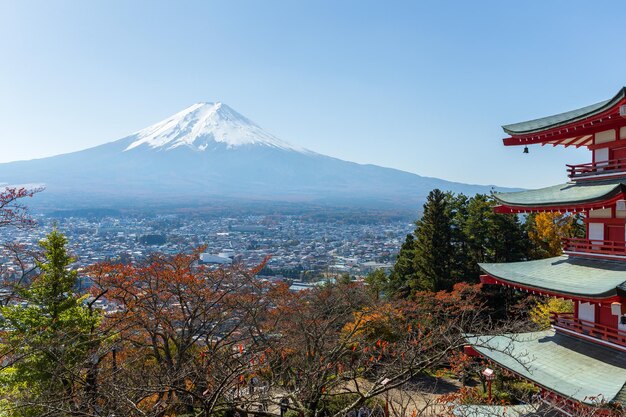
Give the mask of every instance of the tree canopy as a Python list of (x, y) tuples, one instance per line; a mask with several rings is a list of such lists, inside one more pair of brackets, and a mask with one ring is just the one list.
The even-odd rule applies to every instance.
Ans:
[(495, 214), (493, 210), (495, 203), (491, 197), (480, 194), (470, 198), (462, 194), (456, 195), (438, 190), (433, 190), (429, 195), (424, 206), (423, 215), (416, 223), (415, 231), (407, 237), (401, 248), (388, 282), (387, 290), (392, 294), (410, 296), (417, 291), (428, 290), (434, 291), (451, 290), (455, 283), (464, 282), (476, 283), (480, 274), (478, 262), (506, 262), (527, 259), (529, 255), (530, 245), (524, 226), (517, 216)]
[[(67, 252), (66, 238), (55, 229), (40, 244), (45, 259), (37, 262), (39, 273), (30, 284), (16, 288), (17, 298), (15, 302), (0, 308), (1, 317), (0, 322), (0, 356), (5, 364), (0, 372), (0, 408), (7, 407), (13, 416), (33, 416), (45, 414), (48, 409), (42, 405), (48, 401), (48, 407), (54, 407), (59, 398), (76, 398), (77, 390), (85, 393), (94, 388), (89, 381), (92, 356), (99, 341), (93, 336), (102, 316), (85, 304), (87, 296), (76, 293), (77, 273), (70, 268), (74, 260)], [(69, 403), (68, 409), (89, 409), (95, 405), (89, 403), (89, 394)]]

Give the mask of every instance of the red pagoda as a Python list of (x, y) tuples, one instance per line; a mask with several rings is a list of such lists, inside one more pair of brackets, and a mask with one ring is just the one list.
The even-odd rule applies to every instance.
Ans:
[(544, 118), (503, 126), (509, 137), (503, 139), (505, 146), (527, 146), (532, 144), (586, 147), (592, 152), (592, 162), (578, 165), (567, 165), (568, 182), (546, 188), (512, 193), (495, 193), (498, 213), (530, 213), (545, 212), (580, 213), (584, 219), (586, 234), (585, 239), (563, 239), (563, 256), (546, 259), (521, 262), (480, 264), (482, 271), (481, 281), (485, 284), (501, 285), (535, 294), (573, 300), (574, 313), (552, 315), (552, 329), (540, 332), (467, 337), (473, 351), (540, 387), (542, 401), (552, 404), (565, 415), (573, 415), (583, 410), (592, 411), (597, 415), (626, 415), (626, 411), (617, 411), (626, 401), (626, 97), (626, 88), (622, 88), (613, 98), (590, 106)]

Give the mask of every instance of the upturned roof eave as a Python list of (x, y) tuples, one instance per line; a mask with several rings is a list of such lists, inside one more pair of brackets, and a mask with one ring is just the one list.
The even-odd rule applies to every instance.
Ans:
[[(513, 209), (520, 209), (529, 211), (547, 209), (568, 211), (581, 206), (588, 206), (611, 202), (617, 197), (626, 194), (626, 186), (622, 183), (623, 179), (604, 182), (599, 182), (592, 184), (582, 184), (571, 182), (541, 189), (520, 191), (512, 193), (493, 193), (492, 196), (500, 206)], [(575, 191), (580, 191), (585, 190), (587, 194), (584, 194), (579, 197), (573, 197), (566, 195)], [(555, 189), (557, 195), (552, 197), (546, 196), (542, 198), (541, 193), (550, 194), (555, 194)], [(599, 186), (607, 189), (604, 192)]]
[(502, 282), (497, 284), (507, 284), (525, 290), (532, 290), (549, 295), (561, 295), (568, 298), (602, 300), (608, 300), (619, 296), (626, 287), (626, 264), (617, 261), (575, 257), (574, 259), (564, 255), (558, 257), (529, 261), (502, 263), (479, 263), (480, 269), (488, 276)]
[(512, 136), (526, 135), (541, 132), (559, 127), (563, 127), (602, 113), (614, 107), (622, 100), (626, 98), (626, 87), (622, 87), (619, 91), (613, 98), (591, 105), (559, 114), (512, 124), (504, 125), (501, 127), (506, 133)]
[(500, 282), (496, 285), (501, 285), (505, 284), (515, 289), (529, 292), (534, 290), (537, 294), (549, 296), (561, 296), (564, 298), (585, 301), (590, 300), (607, 302), (611, 302), (617, 299), (617, 297), (622, 296), (626, 294), (626, 290), (620, 290), (621, 287), (618, 286), (610, 290), (602, 292), (594, 293), (584, 292), (586, 293), (569, 291), (565, 289), (556, 287), (550, 287), (527, 283), (523, 283), (504, 275), (500, 276), (487, 272), (484, 268), (480, 267), (482, 272)]
[[(468, 343), (480, 354), (507, 369), (558, 395), (589, 405), (596, 405), (593, 399), (600, 395), (610, 402), (623, 400), (626, 388), (626, 365), (622, 353), (597, 344), (557, 333), (553, 330), (521, 334), (505, 334), (493, 336), (468, 334), (464, 336)], [(577, 374), (582, 377), (572, 377)], [(607, 379), (608, 374), (612, 377)]]

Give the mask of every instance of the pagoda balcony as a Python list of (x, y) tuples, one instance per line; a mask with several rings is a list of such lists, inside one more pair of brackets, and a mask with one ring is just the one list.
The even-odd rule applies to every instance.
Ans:
[(574, 165), (567, 164), (568, 177), (573, 180), (600, 177), (606, 177), (615, 176), (621, 173), (626, 173), (626, 158), (621, 158), (619, 159), (614, 159), (610, 160)]
[(550, 313), (550, 320), (552, 325), (557, 331), (562, 330), (572, 332), (580, 335), (587, 339), (591, 338), (596, 340), (602, 344), (612, 344), (621, 349), (626, 350), (626, 332), (597, 323), (586, 321), (575, 317), (573, 313)]
[(596, 257), (614, 257), (621, 258), (626, 257), (626, 244), (624, 241), (592, 240), (580, 238), (562, 238), (563, 246), (563, 253), (570, 255), (583, 255), (587, 254)]

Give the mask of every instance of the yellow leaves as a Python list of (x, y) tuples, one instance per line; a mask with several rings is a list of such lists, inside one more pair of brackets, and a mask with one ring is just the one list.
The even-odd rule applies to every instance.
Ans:
[(559, 313), (571, 313), (574, 309), (572, 301), (558, 298), (549, 298), (547, 301), (539, 302), (531, 309), (529, 314), (532, 321), (539, 326), (540, 330), (548, 329), (550, 326), (550, 313), (554, 312)]
[(137, 405), (138, 409), (147, 411), (153, 409), (156, 405), (159, 400), (159, 395), (155, 393), (142, 399)]
[(548, 253), (551, 256), (555, 256), (560, 255), (562, 251), (561, 246), (561, 240), (562, 232), (555, 221), (560, 217), (560, 213), (539, 213), (535, 218), (535, 229), (530, 231), (529, 234), (530, 239), (539, 243), (543, 243), (547, 245)]
[(374, 308), (367, 308), (353, 314), (354, 318), (352, 322), (347, 323), (344, 327), (342, 332), (345, 337), (350, 339), (359, 338), (365, 338), (371, 340), (372, 342), (376, 341), (378, 348), (382, 342), (392, 341), (399, 337), (398, 332), (404, 328), (404, 316), (401, 310), (388, 303), (387, 303)]
[(542, 253), (538, 254), (544, 257), (551, 257), (560, 255), (562, 252), (562, 238), (574, 236), (575, 232), (576, 221), (574, 217), (569, 215), (564, 215), (558, 212), (554, 213), (545, 212), (534, 215), (531, 226), (528, 231), (529, 238), (535, 247), (541, 248)]
[(189, 391), (191, 391), (195, 385), (190, 379), (185, 379), (185, 380), (184, 384), (186, 389)]

